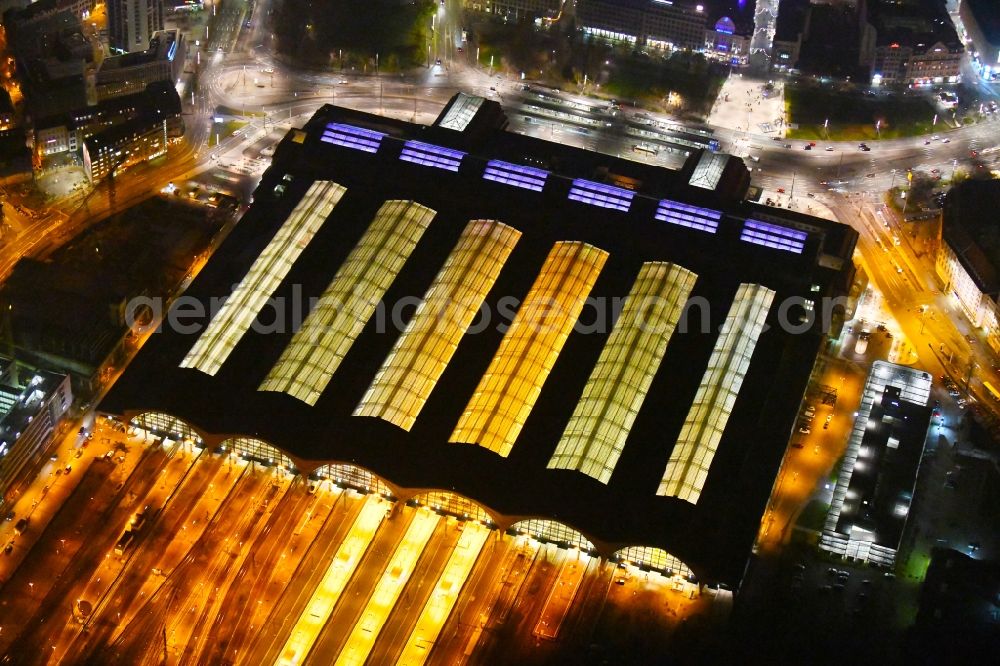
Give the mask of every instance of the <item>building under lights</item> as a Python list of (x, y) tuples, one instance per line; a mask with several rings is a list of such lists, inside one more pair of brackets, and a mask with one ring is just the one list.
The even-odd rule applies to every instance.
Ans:
[(850, 284), (856, 233), (844, 225), (747, 201), (749, 174), (738, 158), (695, 152), (681, 170), (672, 171), (509, 132), (498, 104), (458, 94), (430, 127), (326, 105), (282, 140), (245, 216), (191, 285), (183, 326), (168, 323), (142, 349), (100, 408), (169, 439), (199, 438), (212, 448), (407, 500), (432, 495), (442, 510), (478, 517), (505, 529), (637, 562), (643, 566), (738, 585), (826, 327), (814, 318), (823, 297), (843, 296)]
[(742, 0), (578, 0), (576, 4), (576, 20), (583, 33), (594, 38), (614, 42), (624, 42), (636, 48), (662, 50), (694, 50), (735, 65), (746, 65), (749, 54), (749, 47), (755, 26), (754, 19), (755, 1)]
[(968, 180), (952, 188), (946, 197), (942, 214), (941, 237), (936, 255), (935, 268), (945, 293), (954, 297), (973, 326), (982, 328), (988, 343), (995, 352), (1000, 353), (1000, 267), (1000, 247), (994, 239), (993, 215), (1000, 203), (1000, 180)]
[(926, 372), (877, 360), (870, 372), (833, 493), (833, 497), (819, 547), (845, 557), (888, 567), (893, 565), (909, 512), (930, 421), (931, 410), (928, 406), (932, 377)]

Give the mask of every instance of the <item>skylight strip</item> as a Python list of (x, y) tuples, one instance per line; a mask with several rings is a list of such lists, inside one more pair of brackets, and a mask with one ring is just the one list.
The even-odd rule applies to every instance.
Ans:
[(800, 230), (750, 219), (745, 221), (745, 228), (751, 229), (801, 241), (805, 241), (808, 237), (807, 233)]
[(264, 391), (282, 391), (310, 405), (315, 404), (367, 322), (375, 312), (381, 299), (404, 265), (436, 213), (432, 210), (412, 201), (389, 200), (381, 206), (374, 219), (336, 274), (258, 389)]
[(541, 392), (543, 385), (577, 320), (589, 294), (608, 257), (608, 253), (585, 243), (562, 241), (554, 245), (533, 285), (526, 296), (450, 437), (451, 442), (477, 444), (504, 457), (508, 455)]
[(314, 181), (275, 235), (254, 262), (248, 272), (225, 301), (221, 308), (181, 362), (180, 367), (193, 368), (214, 376), (253, 323), (268, 299), (281, 283), (296, 260), (318, 231), (346, 191), (345, 187), (330, 181)]
[(618, 187), (612, 186), (583, 179), (574, 179), (568, 198), (577, 201), (601, 207), (625, 211), (629, 210), (634, 195), (633, 191)]
[(741, 284), (717, 339), (707, 367), (667, 464), (657, 495), (673, 496), (696, 505), (704, 486), (710, 467), (746, 375), (756, 345), (763, 328), (775, 292), (763, 286), (751, 284)]
[(648, 262), (643, 264), (572, 415), (548, 464), (548, 468), (574, 469), (588, 475), (605, 484), (609, 481), (623, 449), (634, 421), (644, 401), (697, 277), (684, 268), (663, 262)]
[(355, 411), (353, 415), (379, 417), (409, 431), (455, 352), (521, 235), (516, 229), (492, 220), (473, 220), (468, 223), (459, 240), (421, 302), (402, 335), (398, 339)]

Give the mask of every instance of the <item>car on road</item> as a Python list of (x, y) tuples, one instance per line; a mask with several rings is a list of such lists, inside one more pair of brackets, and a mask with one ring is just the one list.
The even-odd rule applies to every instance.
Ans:
[(810, 144), (808, 144), (804, 146), (804, 150), (812, 150), (812, 147), (814, 147)]
[(828, 152), (832, 152), (835, 150), (833, 146), (829, 146), (824, 149)]
[(861, 144), (859, 147), (860, 150), (864, 152), (868, 152), (871, 150), (870, 147), (865, 144)]
[(946, 143), (944, 144), (950, 143), (950, 139), (948, 138), (946, 138), (942, 140), (942, 143)]

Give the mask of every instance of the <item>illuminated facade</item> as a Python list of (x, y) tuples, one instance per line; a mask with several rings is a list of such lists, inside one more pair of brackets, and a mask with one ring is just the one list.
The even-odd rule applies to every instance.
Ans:
[[(291, 464), (318, 483), (348, 486), (468, 519), (489, 520), (499, 529), (610, 557), (628, 546), (634, 565), (707, 581), (740, 582), (791, 429), (798, 402), (827, 329), (819, 320), (792, 333), (783, 326), (760, 327), (764, 317), (779, 316), (771, 300), (838, 296), (849, 286), (856, 233), (840, 224), (746, 201), (749, 179), (737, 160), (704, 160), (698, 152), (677, 172), (508, 132), (499, 104), (456, 96), (435, 125), (423, 126), (328, 105), (284, 138), (254, 194), (254, 203), (185, 293), (206, 303), (201, 325), (179, 330), (166, 325), (140, 351), (99, 408), (127, 419), (154, 409), (196, 427), (212, 452), (224, 444), (263, 464)], [(254, 326), (262, 300), (268, 302), (267, 327)], [(232, 299), (233, 313), (210, 305)], [(657, 494), (669, 461), (665, 492)]]
[(507, 457), (537, 399), (546, 380), (608, 256), (607, 252), (583, 243), (559, 242), (553, 248), (497, 351), (451, 435), (450, 442), (474, 443)]

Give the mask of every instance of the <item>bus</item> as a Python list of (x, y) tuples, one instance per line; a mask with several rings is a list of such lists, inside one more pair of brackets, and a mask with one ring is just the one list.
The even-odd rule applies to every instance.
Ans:
[(983, 384), (992, 398), (996, 401), (1000, 402), (1000, 393), (989, 381), (984, 381)]

